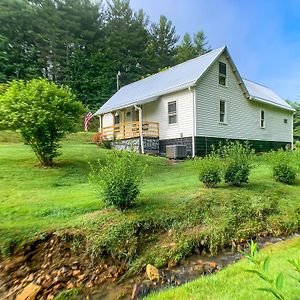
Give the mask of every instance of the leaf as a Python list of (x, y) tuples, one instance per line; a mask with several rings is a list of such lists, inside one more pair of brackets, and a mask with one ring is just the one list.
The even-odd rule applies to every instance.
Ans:
[(271, 284), (272, 280), (271, 280), (266, 276), (258, 271), (254, 270), (245, 270), (248, 272), (253, 273), (260, 277), (262, 279), (267, 282), (270, 282)]
[(270, 263), (270, 258), (268, 255), (264, 261), (263, 265), (263, 269), (266, 273), (268, 271)]
[(285, 298), (279, 293), (274, 290), (275, 289), (269, 288), (259, 288), (256, 290), (267, 292), (273, 294), (277, 299), (281, 300), (285, 300)]
[(281, 273), (277, 276), (276, 281), (276, 283), (275, 284), (277, 289), (281, 289), (283, 285), (284, 280), (284, 276), (283, 273)]

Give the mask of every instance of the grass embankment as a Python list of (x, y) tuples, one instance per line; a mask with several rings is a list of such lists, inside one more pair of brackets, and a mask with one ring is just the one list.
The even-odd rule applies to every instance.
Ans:
[(94, 163), (99, 159), (104, 161), (106, 156), (111, 154), (110, 150), (102, 150), (91, 144), (83, 143), (81, 139), (90, 140), (85, 134), (71, 136), (64, 141), (62, 149), (63, 155), (57, 159), (55, 167), (46, 169), (38, 166), (36, 158), (28, 146), (16, 143), (0, 143), (0, 188), (1, 192), (0, 229), (0, 250), (7, 255), (11, 249), (22, 242), (32, 240), (36, 235), (49, 231), (72, 231), (76, 237), (73, 242), (86, 244), (87, 250), (92, 256), (107, 254), (125, 261), (129, 270), (128, 275), (137, 272), (149, 262), (159, 267), (171, 260), (178, 261), (197, 247), (214, 253), (225, 244), (230, 244), (233, 240), (253, 236), (260, 232), (276, 234), (293, 232), (299, 230), (300, 193), (298, 176), (295, 185), (289, 186), (274, 181), (270, 169), (266, 164), (264, 157), (257, 157), (256, 166), (251, 173), (250, 182), (247, 186), (239, 188), (230, 187), (220, 184), (218, 188), (207, 190), (198, 180), (194, 162), (190, 160), (174, 164), (163, 158), (144, 156), (139, 156), (148, 167), (139, 201), (134, 208), (125, 212), (120, 212), (113, 208), (106, 208), (88, 183), (89, 162)]
[[(219, 299), (225, 300), (244, 299), (275, 299), (273, 296), (265, 292), (259, 291), (257, 289), (269, 286), (253, 273), (246, 272), (247, 269), (254, 269), (253, 265), (243, 258), (243, 260), (228, 267), (216, 274), (211, 276), (202, 277), (192, 282), (177, 288), (169, 289), (163, 292), (151, 295), (147, 299), (151, 300), (160, 299), (158, 300), (177, 299), (204, 299), (208, 300)], [(279, 243), (275, 245), (269, 246), (259, 252), (258, 257), (262, 260), (267, 256), (271, 257), (270, 268), (267, 275), (274, 279), (282, 271), (284, 275), (284, 282), (282, 292), (288, 299), (295, 299), (300, 293), (300, 284), (291, 276), (297, 276), (297, 273), (293, 270), (293, 266), (287, 261), (293, 258), (300, 259), (300, 238), (295, 238)]]

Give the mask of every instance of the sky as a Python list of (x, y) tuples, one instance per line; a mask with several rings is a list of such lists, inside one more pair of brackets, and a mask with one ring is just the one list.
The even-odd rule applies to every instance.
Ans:
[(158, 22), (160, 15), (165, 15), (175, 25), (177, 33), (182, 37), (186, 32), (193, 34), (198, 31), (203, 30), (212, 49), (218, 48), (226, 45), (242, 77), (246, 78), (267, 86), (271, 88), (284, 99), (300, 102), (300, 0), (179, 0), (130, 0), (131, 6), (134, 10), (143, 9), (150, 18), (150, 22)]

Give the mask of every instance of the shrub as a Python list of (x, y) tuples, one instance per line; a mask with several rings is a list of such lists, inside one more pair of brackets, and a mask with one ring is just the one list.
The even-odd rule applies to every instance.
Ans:
[(274, 175), (275, 180), (284, 183), (288, 184), (292, 184), (294, 181), (296, 177), (297, 172), (295, 163), (296, 163), (293, 152), (289, 151), (288, 152), (281, 149), (276, 152), (274, 151), (271, 153), (272, 161), (273, 177)]
[(0, 92), (0, 129), (4, 129), (19, 130), (26, 144), (30, 145), (42, 165), (47, 166), (51, 166), (54, 158), (60, 155), (59, 149), (60, 147), (59, 141), (68, 133), (76, 131), (76, 127), (81, 121), (81, 117), (84, 112), (84, 108), (82, 104), (76, 100), (74, 95), (68, 87), (56, 85), (54, 82), (50, 82), (45, 79), (34, 79), (27, 82), (21, 80), (10, 82), (4, 92)]
[(106, 204), (113, 205), (122, 210), (129, 208), (133, 205), (140, 192), (140, 187), (144, 171), (141, 163), (136, 154), (132, 151), (113, 151), (112, 155), (108, 156), (105, 163), (98, 161), (98, 166), (96, 169), (92, 167), (92, 171), (90, 175), (91, 182), (94, 184), (101, 194)]
[(100, 132), (98, 132), (92, 136), (92, 142), (101, 148), (107, 149), (111, 149), (112, 148), (110, 140), (107, 139), (105, 135)]
[(234, 186), (240, 186), (245, 183), (248, 183), (251, 167), (251, 159), (254, 153), (254, 151), (247, 142), (243, 144), (236, 142), (229, 142), (222, 146), (220, 150), (221, 156), (225, 159), (225, 164), (224, 179), (227, 184)]
[(199, 162), (200, 168), (199, 179), (206, 187), (211, 188), (216, 186), (216, 184), (220, 183), (222, 179), (222, 162), (218, 156), (212, 153), (212, 154), (200, 159)]

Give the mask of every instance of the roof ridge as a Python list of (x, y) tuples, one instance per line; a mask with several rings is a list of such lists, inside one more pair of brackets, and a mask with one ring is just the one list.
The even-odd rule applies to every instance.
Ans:
[(161, 74), (175, 68), (192, 61), (203, 57), (204, 56), (205, 56), (214, 52), (220, 51), (222, 48), (222, 50), (226, 48), (226, 46), (222, 46), (222, 47), (216, 49), (205, 53), (200, 55), (196, 57), (170, 67), (165, 70), (157, 72), (146, 77), (128, 84), (120, 88), (120, 90), (128, 86), (136, 83), (140, 81), (148, 79), (152, 77), (152, 78), (157, 75)]

